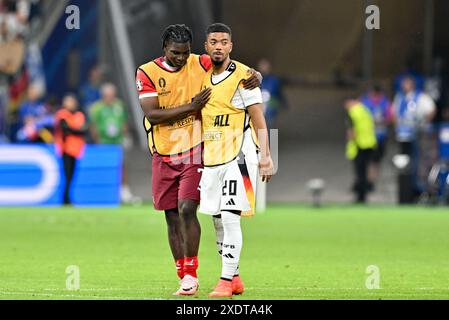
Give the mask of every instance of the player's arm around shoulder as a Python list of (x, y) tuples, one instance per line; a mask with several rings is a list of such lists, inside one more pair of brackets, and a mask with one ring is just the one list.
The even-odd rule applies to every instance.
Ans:
[(159, 106), (159, 102), (157, 97), (152, 97), (140, 98), (140, 104), (143, 112), (152, 125), (154, 125), (172, 122), (179, 119), (182, 119), (192, 114), (198, 113), (206, 104), (209, 99), (211, 92), (211, 88), (206, 88), (194, 97), (191, 103), (183, 105), (178, 107), (162, 109)]
[(263, 78), (262, 74), (256, 70), (245, 65), (237, 61), (233, 61), (237, 63), (237, 65), (242, 71), (244, 78), (242, 81), (243, 88), (247, 90), (251, 90), (259, 88), (262, 84)]
[(172, 122), (176, 120), (184, 118), (201, 110), (210, 98), (211, 89), (204, 89), (194, 97), (191, 103), (176, 107), (167, 106), (165, 109), (161, 109), (159, 103), (158, 94), (156, 89), (151, 80), (142, 70), (138, 69), (136, 75), (136, 82), (137, 90), (139, 93), (139, 100), (143, 112), (152, 125), (154, 125)]

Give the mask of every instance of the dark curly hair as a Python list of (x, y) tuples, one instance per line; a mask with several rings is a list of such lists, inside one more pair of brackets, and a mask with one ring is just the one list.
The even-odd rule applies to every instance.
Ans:
[(163, 33), (162, 38), (162, 44), (164, 49), (169, 42), (184, 43), (188, 43), (186, 42), (192, 43), (193, 39), (193, 35), (192, 32), (186, 25), (182, 24), (174, 24), (176, 25), (171, 25), (166, 28)]

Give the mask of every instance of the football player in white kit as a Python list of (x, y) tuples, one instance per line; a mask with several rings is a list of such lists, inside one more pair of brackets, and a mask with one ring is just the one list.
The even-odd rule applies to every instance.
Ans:
[[(247, 90), (242, 87), (242, 82), (248, 75), (248, 67), (236, 61), (231, 60), (229, 54), (232, 50), (231, 31), (229, 27), (223, 24), (217, 23), (208, 27), (205, 47), (212, 60), (213, 67), (205, 76), (202, 87), (212, 88), (210, 99), (201, 112), (204, 147), (203, 159), (204, 169), (200, 184), (201, 199), (199, 212), (213, 216), (217, 239), (217, 245), (222, 258), (222, 271), (220, 280), (209, 296), (214, 297), (230, 297), (234, 294), (242, 294), (244, 289), (239, 275), (238, 266), (243, 241), (240, 221), (241, 215), (250, 215), (254, 213), (254, 205), (255, 189), (258, 170), (263, 182), (269, 182), (273, 173), (273, 164), (269, 150), (268, 133), (262, 107), (262, 97), (260, 89)], [(256, 145), (258, 139), (260, 148)]]

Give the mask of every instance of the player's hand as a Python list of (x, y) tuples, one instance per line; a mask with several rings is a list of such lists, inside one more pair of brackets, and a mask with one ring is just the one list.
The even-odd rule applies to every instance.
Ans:
[(210, 88), (205, 88), (194, 97), (192, 102), (191, 104), (192, 106), (194, 111), (197, 112), (201, 110), (206, 104), (209, 101), (212, 89)]
[(256, 88), (260, 87), (261, 84), (263, 79), (262, 75), (260, 73), (253, 69), (249, 69), (247, 73), (247, 74), (251, 76), (249, 78), (244, 80), (243, 83), (244, 88), (248, 90), (252, 90)]
[(260, 159), (259, 164), (259, 173), (262, 179), (262, 182), (264, 182), (268, 183), (271, 179), (273, 175), (273, 162), (271, 156), (265, 156)]

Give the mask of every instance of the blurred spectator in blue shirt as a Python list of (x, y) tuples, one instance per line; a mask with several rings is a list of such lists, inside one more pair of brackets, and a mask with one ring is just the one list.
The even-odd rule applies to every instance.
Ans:
[(368, 90), (360, 99), (361, 103), (366, 106), (372, 115), (375, 125), (375, 131), (377, 143), (377, 147), (374, 149), (368, 169), (368, 177), (369, 183), (368, 187), (369, 191), (373, 191), (379, 176), (379, 169), (382, 159), (385, 155), (388, 135), (388, 128), (392, 123), (393, 114), (392, 113), (392, 105), (390, 101), (379, 84), (375, 84), (368, 89)]
[(268, 128), (273, 128), (274, 124), (279, 112), (279, 108), (287, 108), (287, 102), (283, 94), (281, 81), (276, 75), (272, 74), (272, 70), (271, 63), (266, 59), (261, 59), (258, 64), (258, 70), (263, 76), (263, 80), (261, 86), (262, 95), (265, 108), (264, 112)]
[(90, 108), (92, 104), (101, 99), (101, 83), (102, 77), (100, 67), (96, 65), (90, 69), (88, 81), (81, 87), (79, 95), (81, 102), (81, 107), (82, 111), (86, 114), (90, 114)]
[(19, 107), (19, 118), (22, 125), (26, 117), (38, 117), (46, 113), (46, 109), (44, 104), (41, 100), (41, 94), (39, 90), (36, 86), (30, 85), (27, 90), (27, 98)]
[(394, 89), (395, 93), (401, 92), (402, 88), (401, 85), (404, 79), (409, 78), (413, 79), (417, 91), (423, 91), (424, 89), (425, 80), (422, 74), (417, 71), (417, 69), (411, 59), (405, 63), (402, 72), (397, 75), (394, 80)]
[(17, 141), (22, 142), (42, 142), (49, 143), (53, 142), (52, 127), (53, 129), (54, 116), (49, 109), (47, 104), (43, 103), (40, 98), (40, 92), (37, 86), (29, 85), (27, 93), (27, 100), (20, 105), (19, 112), (20, 129), (17, 133)]

